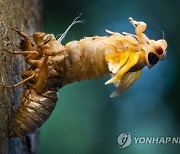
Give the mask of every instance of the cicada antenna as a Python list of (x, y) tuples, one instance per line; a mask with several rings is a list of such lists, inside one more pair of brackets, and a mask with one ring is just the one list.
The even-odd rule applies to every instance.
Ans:
[[(78, 23), (84, 23), (84, 20), (77, 20), (81, 17), (82, 13), (80, 13), (80, 15), (73, 20), (73, 21), (64, 32), (63, 34), (60, 34), (60, 36), (58, 40), (60, 43), (62, 41), (72, 26)], [(59, 36), (58, 34), (57, 38)]]
[(163, 36), (163, 40), (165, 40), (165, 34), (163, 30), (162, 32)]

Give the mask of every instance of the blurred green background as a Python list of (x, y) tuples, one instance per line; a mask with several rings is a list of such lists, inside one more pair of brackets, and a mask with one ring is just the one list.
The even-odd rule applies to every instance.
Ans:
[(81, 19), (85, 20), (85, 24), (78, 24), (72, 27), (63, 41), (63, 44), (73, 40), (79, 40), (85, 36), (102, 35), (106, 35), (104, 29), (120, 32), (124, 31), (134, 33), (134, 29), (128, 20), (130, 16), (137, 20), (144, 21), (147, 23), (148, 27), (146, 32), (147, 36), (153, 39), (158, 39), (163, 37), (162, 30), (164, 31), (166, 39), (168, 43), (168, 52), (166, 58), (151, 70), (145, 68), (140, 78), (135, 84), (119, 97), (111, 99), (109, 96), (114, 90), (114, 85), (109, 85), (105, 86), (104, 83), (109, 77), (74, 83), (59, 90), (59, 98), (58, 103), (52, 115), (39, 131), (41, 131), (40, 142), (40, 153), (43, 154), (130, 154), (165, 154), (169, 153), (180, 154), (180, 144), (133, 144), (125, 149), (120, 149), (117, 140), (118, 136), (123, 132), (130, 132), (132, 136), (169, 136), (180, 137), (180, 103), (179, 99), (180, 93), (179, 89), (180, 85), (180, 59), (180, 4), (180, 0), (136, 0), (132, 1), (116, 0), (93, 0), (89, 1), (81, 0), (44, 0), (44, 31), (48, 33), (52, 33), (56, 35), (63, 33), (73, 20), (82, 12)]

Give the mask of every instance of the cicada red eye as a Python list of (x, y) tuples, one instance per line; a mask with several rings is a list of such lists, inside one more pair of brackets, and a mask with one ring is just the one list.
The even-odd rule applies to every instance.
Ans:
[(156, 53), (159, 55), (162, 55), (163, 53), (163, 49), (161, 47), (157, 47), (156, 49)]

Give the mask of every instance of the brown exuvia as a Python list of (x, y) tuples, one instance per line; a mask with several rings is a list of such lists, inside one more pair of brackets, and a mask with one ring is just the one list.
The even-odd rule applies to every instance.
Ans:
[[(113, 83), (118, 87), (112, 96), (116, 96), (125, 90), (136, 81), (140, 74), (141, 70), (144, 66), (153, 67), (154, 63), (163, 59), (166, 53), (167, 44), (165, 40), (151, 40), (143, 33), (146, 28), (146, 24), (143, 22), (138, 22), (130, 18), (131, 23), (134, 25), (136, 35), (125, 33), (121, 34), (112, 32), (107, 30), (110, 36), (102, 36), (86, 37), (79, 41), (74, 41), (70, 42), (64, 46), (61, 42), (55, 38), (53, 34), (48, 34), (41, 32), (35, 32), (31, 38), (22, 32), (15, 30), (23, 39), (20, 44), (21, 51), (15, 51), (5, 50), (13, 54), (21, 54), (25, 57), (25, 62), (30, 66), (28, 70), (22, 73), (22, 77), (26, 79), (17, 84), (5, 87), (16, 87), (25, 82), (25, 90), (19, 106), (13, 118), (13, 127), (11, 131), (11, 136), (24, 136), (33, 132), (45, 122), (52, 112), (56, 104), (57, 98), (57, 93), (58, 89), (72, 82), (88, 79), (100, 77), (110, 73), (113, 74), (112, 78), (106, 82), (106, 84)], [(161, 49), (161, 54), (159, 54), (159, 49)]]
[[(22, 32), (15, 30), (16, 32), (24, 38), (20, 44), (20, 49), (23, 51), (13, 51), (5, 50), (14, 54), (23, 54), (26, 63), (30, 66), (28, 70), (22, 73), (23, 78), (25, 78), (25, 80), (19, 84), (26, 82), (26, 88), (22, 97), (21, 102), (14, 116), (13, 124), (13, 128), (11, 134), (13, 136), (24, 136), (33, 132), (43, 124), (52, 112), (56, 104), (57, 98), (57, 92), (59, 88), (67, 84), (85, 79), (87, 79), (99, 77), (109, 73), (108, 68), (103, 56), (101, 55), (97, 58), (98, 62), (92, 60), (98, 55), (93, 54), (89, 54), (94, 52), (88, 51), (89, 45), (94, 39), (86, 39), (80, 43), (72, 42), (64, 46), (57, 40), (55, 39), (54, 35), (41, 32), (34, 33), (32, 38), (28, 37)], [(85, 51), (87, 50), (88, 52), (78, 53), (74, 52), (81, 51)], [(14, 88), (20, 84), (9, 86)], [(93, 59), (90, 61), (87, 59)], [(82, 50), (79, 49), (82, 48)]]

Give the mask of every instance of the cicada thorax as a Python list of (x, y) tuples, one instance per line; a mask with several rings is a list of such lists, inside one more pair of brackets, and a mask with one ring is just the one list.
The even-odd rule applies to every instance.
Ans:
[(109, 37), (101, 37), (95, 36), (97, 37), (87, 37), (79, 41), (72, 41), (65, 45), (66, 52), (67, 56), (65, 56), (65, 62), (64, 60), (65, 66), (65, 79), (63, 84), (65, 85), (65, 84), (83, 80), (101, 77), (105, 75), (109, 74), (109, 71), (107, 63), (105, 60), (105, 56), (111, 53), (113, 53), (117, 52), (117, 48), (110, 42), (111, 38)]

